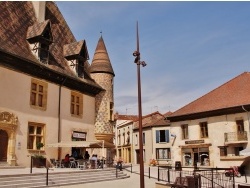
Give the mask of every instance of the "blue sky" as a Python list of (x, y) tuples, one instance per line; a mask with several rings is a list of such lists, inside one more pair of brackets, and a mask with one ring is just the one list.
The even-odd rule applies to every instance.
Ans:
[(170, 111), (174, 111), (180, 108), (230, 80), (242, 73), (250, 70), (250, 2), (203, 2), (145, 1), (111, 1), (107, 2), (103, 1), (58, 1), (57, 4), (66, 21), (77, 40), (86, 40), (90, 58), (89, 62), (91, 63), (98, 40), (102, 34), (115, 74), (114, 96), (115, 102), (115, 110), (122, 114), (138, 114), (137, 87), (137, 68), (132, 54), (136, 49), (136, 22), (139, 21), (140, 48), (141, 59), (147, 63), (147, 66), (141, 69), (142, 105), (143, 116), (158, 110), (161, 114)]

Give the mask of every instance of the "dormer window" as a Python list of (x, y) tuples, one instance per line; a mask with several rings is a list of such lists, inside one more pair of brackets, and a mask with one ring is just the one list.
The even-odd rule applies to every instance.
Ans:
[(67, 60), (71, 68), (79, 78), (84, 78), (85, 74), (84, 73), (84, 64), (89, 58), (88, 52), (85, 40), (83, 41), (81, 41), (65, 45), (64, 46), (63, 50), (64, 56)]
[(48, 64), (49, 60), (49, 47), (52, 43), (53, 41), (53, 37), (51, 31), (51, 25), (50, 20), (46, 20), (46, 21), (39, 23), (37, 23), (29, 27), (27, 33), (27, 41), (28, 41), (33, 52), (38, 58), (40, 61), (46, 64)]

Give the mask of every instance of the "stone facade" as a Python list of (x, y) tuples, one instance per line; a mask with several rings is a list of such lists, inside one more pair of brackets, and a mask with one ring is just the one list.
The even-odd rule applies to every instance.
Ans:
[(113, 93), (113, 75), (109, 74), (101, 73), (94, 73), (96, 74), (91, 74), (92, 77), (105, 91), (100, 92), (96, 97), (96, 101), (95, 106), (96, 111), (95, 130), (95, 134), (97, 138), (98, 139), (102, 140), (103, 139), (109, 141), (107, 142), (112, 142), (113, 134), (113, 123), (112, 118), (112, 114), (110, 114), (110, 104), (114, 104)]

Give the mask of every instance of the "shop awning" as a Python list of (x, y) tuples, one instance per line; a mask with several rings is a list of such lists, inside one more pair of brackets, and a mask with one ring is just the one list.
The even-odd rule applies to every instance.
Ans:
[(246, 148), (246, 149), (239, 151), (239, 154), (243, 156), (250, 156), (250, 148)]
[(45, 145), (48, 147), (76, 147), (93, 148), (113, 148), (114, 146), (114, 144), (107, 142), (103, 140), (97, 140), (93, 141), (62, 141), (58, 143), (53, 143)]

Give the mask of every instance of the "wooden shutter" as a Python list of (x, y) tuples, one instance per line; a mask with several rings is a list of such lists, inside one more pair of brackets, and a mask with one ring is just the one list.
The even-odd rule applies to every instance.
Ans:
[(169, 130), (165, 130), (165, 142), (167, 142), (168, 144), (169, 140)]
[(156, 130), (156, 143), (159, 143), (160, 139), (160, 131), (158, 130)]

